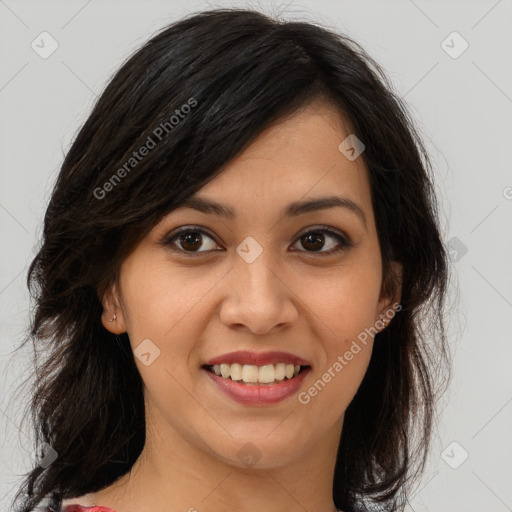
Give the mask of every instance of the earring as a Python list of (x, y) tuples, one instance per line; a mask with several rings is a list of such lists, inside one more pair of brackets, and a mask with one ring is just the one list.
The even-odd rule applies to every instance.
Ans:
[(114, 314), (110, 320), (108, 321), (112, 322), (116, 320), (117, 316), (115, 313)]

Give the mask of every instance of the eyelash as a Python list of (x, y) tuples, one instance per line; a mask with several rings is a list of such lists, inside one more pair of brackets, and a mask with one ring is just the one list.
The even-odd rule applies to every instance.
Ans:
[[(305, 252), (309, 254), (321, 256), (328, 256), (338, 253), (352, 246), (348, 237), (337, 232), (325, 226), (321, 226), (317, 228), (311, 228), (305, 231), (298, 236), (295, 243), (305, 236), (313, 233), (316, 234), (325, 234), (336, 238), (341, 246), (341, 248), (322, 252), (308, 251), (307, 250), (303, 251), (299, 250), (299, 252)], [(215, 241), (214, 237), (202, 228), (193, 226), (186, 226), (175, 232), (169, 234), (164, 237), (160, 244), (164, 246), (169, 246), (173, 245), (173, 241), (182, 235), (189, 233), (197, 233), (201, 235), (205, 235)], [(179, 252), (187, 256), (198, 257), (213, 252), (211, 251), (187, 251), (177, 248), (171, 248), (175, 252)]]

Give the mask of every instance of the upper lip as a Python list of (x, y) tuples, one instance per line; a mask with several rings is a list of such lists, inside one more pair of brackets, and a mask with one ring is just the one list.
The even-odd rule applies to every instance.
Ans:
[(205, 363), (206, 366), (211, 366), (225, 363), (226, 364), (231, 364), (235, 363), (244, 364), (250, 364), (260, 366), (281, 363), (305, 366), (310, 366), (309, 362), (293, 354), (279, 351), (255, 352), (247, 350), (243, 350), (225, 354), (214, 358)]

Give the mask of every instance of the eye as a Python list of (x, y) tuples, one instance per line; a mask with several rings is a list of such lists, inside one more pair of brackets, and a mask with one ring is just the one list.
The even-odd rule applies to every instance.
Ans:
[[(186, 255), (194, 256), (203, 253), (214, 251), (218, 246), (213, 239), (204, 229), (192, 226), (186, 226), (166, 236), (160, 243), (165, 246), (172, 246), (173, 251), (180, 252)], [(298, 252), (316, 253), (319, 255), (328, 255), (339, 252), (351, 246), (348, 237), (324, 226), (306, 231), (301, 234), (294, 245), (300, 242), (306, 250)], [(213, 242), (204, 250), (199, 250), (203, 245), (203, 236)], [(329, 251), (322, 250), (329, 239), (336, 241), (327, 244)]]
[[(308, 253), (313, 252), (323, 256), (337, 253), (351, 246), (347, 237), (324, 226), (314, 229), (310, 229), (299, 236), (297, 242), (301, 242), (302, 246), (306, 248)], [(337, 244), (332, 242), (327, 244), (330, 248), (329, 250), (322, 251), (325, 245), (325, 240), (330, 238), (337, 241)], [(338, 244), (339, 248), (335, 248)]]
[(172, 249), (189, 255), (193, 255), (193, 253), (198, 253), (207, 252), (218, 245), (216, 243), (210, 244), (211, 247), (202, 251), (198, 251), (199, 247), (203, 246), (202, 237), (205, 237), (212, 241), (214, 239), (210, 236), (202, 229), (189, 226), (182, 228), (177, 232), (171, 234), (165, 237), (161, 243), (166, 246), (171, 245), (177, 246), (177, 249)]

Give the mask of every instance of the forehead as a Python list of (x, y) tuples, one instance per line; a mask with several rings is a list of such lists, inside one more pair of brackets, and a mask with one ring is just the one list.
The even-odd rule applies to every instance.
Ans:
[(338, 147), (351, 133), (349, 125), (335, 107), (323, 101), (317, 101), (289, 117), (267, 128), (236, 158), (229, 163), (220, 174), (200, 189), (196, 196), (232, 205), (235, 212), (246, 213), (250, 211), (262, 213), (302, 199), (340, 195), (361, 206), (369, 215), (371, 211), (371, 193), (368, 172), (362, 156), (351, 161)]

